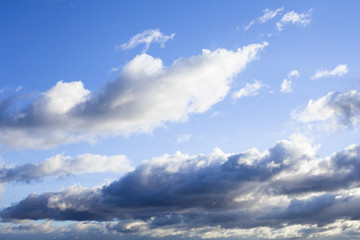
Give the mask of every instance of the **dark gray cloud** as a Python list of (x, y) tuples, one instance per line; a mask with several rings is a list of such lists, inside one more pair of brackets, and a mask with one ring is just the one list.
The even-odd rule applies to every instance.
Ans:
[(39, 195), (33, 194), (16, 204), (1, 210), (0, 215), (3, 222), (24, 219), (36, 220), (43, 219), (108, 222), (116, 219), (117, 223), (105, 228), (125, 234), (135, 234), (157, 229), (170, 228), (182, 229), (197, 228), (215, 228), (219, 226), (227, 231), (234, 231), (234, 229), (252, 229), (260, 227), (283, 228), (284, 224), (289, 225), (307, 225), (315, 224), (321, 226), (332, 224), (339, 220), (357, 220), (360, 216), (358, 187), (360, 164), (360, 146), (352, 145), (342, 151), (323, 159), (317, 159), (316, 148), (297, 135), (292, 141), (280, 141), (267, 151), (261, 152), (253, 149), (237, 154), (225, 154), (216, 148), (212, 154), (191, 156), (178, 152), (173, 155), (163, 155), (142, 163), (132, 172), (106, 186), (92, 189), (73, 186), (59, 192), (44, 193)]

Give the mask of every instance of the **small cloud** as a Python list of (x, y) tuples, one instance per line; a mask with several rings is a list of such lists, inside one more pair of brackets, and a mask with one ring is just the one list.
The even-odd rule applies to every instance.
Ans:
[(184, 135), (180, 135), (177, 139), (177, 143), (183, 143), (189, 141), (191, 137), (191, 134), (182, 134)]
[(281, 89), (279, 90), (283, 93), (291, 93), (292, 91), (292, 86), (293, 80), (297, 79), (300, 75), (299, 71), (295, 70), (294, 70), (288, 73), (288, 79), (284, 78), (281, 84)]
[(311, 15), (312, 9), (311, 9), (306, 13), (301, 13), (299, 14), (294, 11), (288, 12), (285, 14), (283, 16), (280, 20), (280, 21), (276, 23), (276, 26), (278, 31), (282, 31), (284, 25), (291, 24), (302, 26), (304, 27), (310, 24), (311, 22)]
[(279, 90), (283, 93), (291, 93), (292, 91), (292, 80), (284, 79), (281, 85), (281, 90)]
[(315, 74), (310, 78), (313, 79), (317, 79), (325, 77), (338, 76), (342, 76), (348, 73), (349, 70), (346, 64), (339, 64), (332, 70), (330, 70), (318, 69)]
[(215, 117), (215, 116), (219, 115), (219, 112), (217, 111), (213, 113), (209, 116), (210, 119)]
[(300, 74), (297, 70), (294, 70), (288, 73), (288, 78), (297, 78), (301, 75)]
[(280, 8), (279, 8), (275, 10), (265, 9), (264, 10), (263, 9), (264, 15), (258, 18), (258, 22), (260, 23), (264, 23), (272, 19), (282, 12), (284, 9), (284, 7)]
[(112, 67), (109, 71), (109, 73), (118, 72), (120, 69), (120, 67)]
[(22, 86), (21, 85), (17, 87), (15, 91), (17, 92), (22, 90)]
[(248, 25), (244, 26), (244, 30), (246, 31), (250, 29), (251, 26), (255, 24), (255, 22), (253, 19)]
[(148, 29), (141, 33), (137, 34), (133, 37), (126, 43), (124, 43), (120, 45), (116, 45), (115, 48), (117, 51), (121, 49), (124, 50), (132, 49), (138, 45), (141, 44), (145, 44), (145, 46), (142, 52), (146, 52), (149, 48), (151, 43), (153, 42), (160, 43), (160, 47), (164, 47), (164, 45), (167, 41), (172, 39), (175, 35), (175, 32), (170, 35), (166, 35), (162, 33), (157, 29)]
[(262, 24), (272, 19), (281, 13), (284, 9), (284, 7), (273, 10), (271, 10), (267, 8), (262, 11), (264, 12), (263, 16), (257, 18), (252, 20), (249, 24), (245, 25), (244, 28), (245, 31), (249, 30), (251, 26), (253, 26), (257, 21), (260, 24)]
[(262, 88), (264, 86), (262, 82), (258, 80), (255, 80), (253, 84), (247, 83), (244, 88), (242, 88), (239, 90), (233, 93), (232, 96), (233, 99), (237, 99), (248, 96), (255, 96), (258, 94), (258, 90)]

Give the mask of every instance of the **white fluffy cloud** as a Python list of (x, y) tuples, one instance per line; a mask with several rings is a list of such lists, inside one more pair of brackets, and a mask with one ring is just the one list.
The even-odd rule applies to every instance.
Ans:
[(342, 76), (348, 73), (349, 70), (346, 64), (339, 64), (332, 70), (318, 69), (315, 73), (311, 78), (312, 79), (317, 79), (325, 77), (338, 76)]
[(259, 90), (264, 86), (262, 82), (258, 80), (255, 80), (254, 83), (246, 83), (245, 87), (235, 92), (233, 92), (232, 97), (233, 99), (237, 99), (248, 96), (255, 96), (257, 95)]
[(46, 148), (60, 144), (81, 141), (93, 141), (99, 133), (103, 135), (114, 134), (128, 135), (138, 132), (147, 133), (169, 121), (174, 122), (187, 120), (190, 114), (206, 112), (210, 107), (223, 99), (227, 94), (231, 86), (232, 78), (245, 69), (247, 64), (257, 58), (259, 51), (269, 44), (265, 43), (259, 44), (251, 44), (235, 51), (225, 49), (203, 50), (201, 54), (187, 58), (179, 58), (170, 66), (164, 66), (162, 60), (146, 54), (140, 54), (125, 65), (120, 75), (115, 81), (109, 82), (97, 93), (90, 93), (81, 82), (75, 82), (65, 83), (60, 81), (38, 99), (22, 108), (16, 109), (18, 103), (14, 100), (4, 100), (0, 109), (0, 145), (4, 145), (14, 148)]
[(142, 51), (146, 52), (149, 48), (151, 43), (155, 42), (160, 44), (161, 47), (164, 47), (164, 45), (167, 41), (172, 39), (176, 35), (173, 33), (170, 35), (166, 35), (161, 32), (157, 29), (148, 29), (141, 33), (137, 34), (130, 39), (127, 43), (124, 43), (119, 46), (120, 45), (115, 46), (116, 50), (123, 49), (131, 49), (139, 45), (140, 44), (145, 44), (144, 50)]
[(311, 23), (311, 15), (312, 9), (311, 9), (306, 13), (297, 13), (294, 11), (289, 12), (285, 13), (281, 19), (276, 24), (277, 30), (282, 32), (284, 25), (290, 24), (293, 24), (305, 27)]
[(336, 92), (331, 92), (327, 94), (327, 95), (316, 100), (309, 100), (307, 106), (303, 109), (297, 109), (292, 112), (292, 117), (297, 120), (306, 123), (319, 122), (326, 130), (335, 131), (343, 129), (347, 127), (356, 126), (360, 121), (360, 93), (354, 90), (342, 93)]

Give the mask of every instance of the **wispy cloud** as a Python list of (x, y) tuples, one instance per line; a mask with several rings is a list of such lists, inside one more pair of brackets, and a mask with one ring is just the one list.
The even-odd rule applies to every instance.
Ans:
[(123, 49), (123, 50), (135, 48), (137, 46), (141, 44), (145, 44), (145, 46), (142, 52), (146, 52), (149, 48), (151, 43), (156, 42), (154, 43), (159, 43), (161, 47), (164, 47), (165, 43), (169, 40), (173, 39), (175, 35), (175, 33), (169, 34), (171, 35), (166, 35), (159, 31), (159, 29), (148, 29), (141, 33), (137, 34), (130, 39), (127, 43), (124, 43), (120, 45), (116, 45), (115, 48), (117, 50)]
[(191, 137), (191, 134), (182, 134), (184, 135), (180, 135), (177, 139), (177, 143), (183, 143), (189, 141)]
[(69, 156), (66, 156), (59, 154), (45, 160), (42, 162), (34, 164), (30, 163), (13, 167), (8, 167), (4, 165), (0, 167), (0, 183), (19, 182), (28, 182), (37, 181), (47, 177), (59, 177), (76, 174), (105, 172), (126, 173), (134, 169), (130, 166), (130, 162), (124, 155), (106, 156), (91, 154), (83, 154), (73, 158)]
[(284, 8), (284, 7), (273, 10), (271, 10), (267, 8), (263, 10), (263, 15), (253, 20), (248, 24), (244, 26), (244, 30), (246, 31), (250, 29), (250, 27), (254, 25), (256, 22), (260, 24), (262, 24), (272, 19), (283, 12)]
[(272, 19), (283, 12), (284, 8), (284, 7), (280, 8), (279, 8), (275, 10), (265, 9), (263, 10), (264, 14), (264, 15), (258, 18), (258, 22), (260, 23), (264, 23)]
[(284, 26), (288, 24), (293, 24), (304, 27), (310, 24), (311, 22), (311, 17), (312, 9), (311, 9), (306, 13), (297, 13), (294, 11), (289, 12), (285, 13), (281, 19), (276, 24), (277, 29), (278, 31), (282, 31)]
[(349, 70), (346, 64), (339, 64), (332, 70), (318, 69), (315, 73), (311, 78), (312, 79), (317, 79), (325, 77), (340, 76), (342, 76), (348, 73)]
[(255, 96), (257, 95), (259, 90), (264, 86), (262, 82), (259, 80), (255, 80), (254, 83), (246, 83), (245, 87), (233, 93), (232, 96), (233, 99), (237, 99), (242, 98), (248, 96)]

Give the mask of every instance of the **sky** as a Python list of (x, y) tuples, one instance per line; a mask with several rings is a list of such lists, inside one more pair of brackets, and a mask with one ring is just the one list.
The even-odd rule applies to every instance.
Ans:
[(242, 239), (360, 239), (360, 144), (359, 140), (360, 112), (360, 47), (360, 29), (359, 1), (320, 0), (264, 1), (160, 1), (6, 0), (0, 2), (0, 140), (0, 238), (7, 240), (38, 239)]

